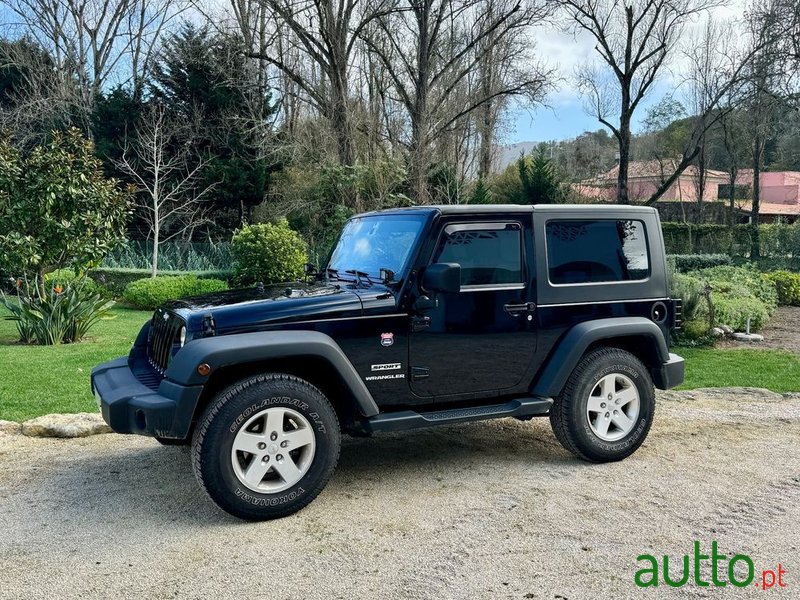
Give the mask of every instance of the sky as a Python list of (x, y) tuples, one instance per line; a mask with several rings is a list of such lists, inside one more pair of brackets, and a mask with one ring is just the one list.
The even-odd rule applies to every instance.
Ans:
[[(579, 66), (596, 60), (597, 55), (592, 38), (587, 33), (577, 37), (557, 30), (553, 24), (536, 31), (536, 54), (556, 69), (560, 80), (555, 91), (548, 96), (546, 105), (532, 110), (513, 108), (503, 142), (509, 144), (530, 141), (542, 141), (571, 139), (585, 131), (593, 131), (603, 128), (596, 118), (586, 112), (583, 98), (574, 85), (574, 73)], [(636, 111), (633, 122), (633, 130), (637, 131), (646, 115), (647, 109), (669, 94), (675, 92), (676, 78), (673, 73), (666, 71)], [(712, 9), (710, 13), (714, 19), (723, 20), (742, 16), (746, 0), (729, 0), (726, 4)], [(701, 20), (687, 28), (684, 37), (691, 37), (703, 26)], [(681, 59), (676, 55), (676, 64)]]

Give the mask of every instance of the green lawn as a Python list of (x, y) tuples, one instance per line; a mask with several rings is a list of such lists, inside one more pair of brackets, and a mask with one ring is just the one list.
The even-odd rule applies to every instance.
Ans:
[(750, 349), (682, 348), (672, 350), (686, 359), (686, 381), (679, 389), (691, 389), (705, 387), (757, 387), (766, 388), (776, 392), (800, 392), (800, 356), (787, 351)]
[(18, 344), (15, 323), (0, 318), (0, 419), (21, 421), (47, 413), (96, 411), (97, 407), (90, 389), (90, 373), (92, 368), (101, 362), (127, 354), (140, 328), (151, 316), (150, 312), (115, 307), (109, 315), (90, 330), (88, 339), (80, 343), (45, 347)]

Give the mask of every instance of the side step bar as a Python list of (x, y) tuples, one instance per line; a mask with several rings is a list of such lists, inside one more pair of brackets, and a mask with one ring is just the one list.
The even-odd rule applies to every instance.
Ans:
[(451, 409), (420, 413), (410, 410), (382, 413), (367, 420), (363, 423), (364, 428), (368, 433), (395, 431), (419, 428), (450, 423), (457, 423), (507, 417), (524, 417), (543, 416), (549, 413), (553, 400), (549, 398), (524, 397), (514, 399), (502, 404), (464, 408)]

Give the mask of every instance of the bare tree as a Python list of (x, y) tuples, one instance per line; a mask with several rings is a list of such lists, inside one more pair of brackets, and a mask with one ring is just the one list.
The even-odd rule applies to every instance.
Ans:
[(746, 108), (748, 132), (752, 141), (751, 150), (751, 162), (753, 171), (751, 209), (751, 242), (750, 259), (757, 260), (760, 256), (760, 232), (758, 226), (760, 219), (761, 189), (760, 182), (763, 165), (765, 147), (771, 137), (779, 107), (785, 100), (782, 94), (787, 75), (781, 63), (780, 17), (779, 2), (768, 0), (764, 2), (754, 2), (751, 6), (748, 15), (750, 42), (755, 51), (748, 73)]
[(709, 9), (722, 3), (721, 0), (632, 0), (624, 2), (620, 0), (557, 0), (569, 17), (568, 28), (575, 33), (586, 32), (594, 38), (602, 67), (588, 67), (578, 74), (579, 83), (588, 100), (592, 111), (601, 123), (613, 133), (619, 144), (618, 203), (629, 203), (628, 178), (628, 167), (631, 149), (631, 124), (634, 113), (647, 95), (674, 53), (687, 23)]
[(14, 131), (15, 143), (21, 147), (28, 147), (42, 143), (51, 131), (67, 128), (71, 123), (76, 107), (81, 104), (81, 93), (74, 79), (68, 74), (57, 68), (51, 55), (34, 40), (24, 37), (14, 41), (0, 40), (0, 69), (13, 76), (8, 79), (13, 83), (5, 87), (0, 98), (0, 130)]
[(769, 36), (759, 34), (750, 45), (741, 46), (742, 31), (732, 24), (719, 25), (709, 21), (703, 32), (684, 54), (689, 63), (683, 85), (689, 89), (687, 102), (691, 109), (691, 131), (680, 158), (673, 171), (646, 202), (652, 205), (674, 184), (687, 167), (697, 162), (698, 157), (704, 150), (706, 137), (709, 131), (745, 100), (751, 68), (759, 53), (771, 43)]
[[(179, 12), (177, 0), (0, 0), (20, 21), (23, 31), (34, 39), (53, 56), (56, 68), (76, 80), (81, 94), (81, 111), (85, 119), (91, 112), (95, 99), (113, 75), (122, 81), (132, 80), (134, 87), (141, 87), (142, 73), (147, 66), (151, 53), (167, 21)], [(127, 69), (124, 64), (127, 57), (132, 59)], [(88, 131), (88, 124), (84, 122), (84, 129)]]
[(135, 182), (137, 192), (135, 205), (148, 229), (148, 239), (152, 239), (153, 249), (151, 264), (151, 276), (155, 277), (158, 271), (159, 249), (162, 243), (191, 232), (204, 223), (211, 221), (203, 201), (205, 195), (211, 191), (215, 184), (200, 187), (200, 176), (208, 160), (191, 160), (193, 151), (191, 144), (185, 142), (175, 149), (175, 141), (191, 139), (184, 130), (192, 124), (176, 124), (168, 119), (163, 108), (156, 105), (151, 107), (130, 139), (126, 139), (122, 157), (117, 163), (117, 167)]
[[(500, 120), (511, 100), (511, 95), (499, 93), (503, 90), (512, 89), (538, 71), (540, 80), (553, 77), (543, 65), (538, 65), (533, 53), (534, 48), (526, 28), (515, 28), (500, 36), (501, 31), (494, 30), (477, 44), (474, 51), (478, 57), (474, 89), (470, 93), (480, 98), (489, 98), (475, 111), (476, 132), (479, 138), (478, 143), (477, 177), (481, 178), (487, 176), (491, 171), (494, 164)], [(485, 29), (490, 26), (492, 21), (513, 8), (514, 0), (486, 0), (486, 10), (482, 16), (483, 22), (478, 24), (478, 28)], [(542, 99), (534, 93), (533, 98), (529, 97), (534, 103)], [(544, 19), (546, 15), (543, 8), (537, 18)]]
[[(735, 110), (726, 113), (720, 120), (720, 125), (722, 129), (722, 139), (728, 177), (728, 222), (732, 231), (736, 223), (736, 217), (737, 185), (739, 170), (747, 144), (740, 111)], [(730, 242), (733, 243), (733, 235)]]
[[(255, 49), (253, 30), (253, 22), (256, 17), (260, 28), (263, 19), (258, 12), (254, 13), (253, 4), (247, 12), (238, 0), (233, 0), (239, 26), (253, 47), (250, 56), (271, 64), (312, 103), (329, 122), (336, 137), (337, 150), (340, 162), (345, 165), (353, 165), (357, 158), (351, 114), (351, 82), (350, 75), (355, 47), (362, 32), (373, 20), (393, 10), (393, 0), (378, 0), (368, 3), (357, 0), (338, 0), (327, 2), (304, 0), (261, 0), (262, 5), (277, 24), (274, 33), (278, 40), (268, 40), (259, 33), (259, 43)], [(309, 72), (304, 61), (288, 61), (286, 57), (292, 55), (291, 49), (297, 49), (313, 67)], [(273, 41), (282, 43), (280, 52), (267, 52)], [(315, 77), (315, 67), (323, 77)], [(246, 19), (241, 15), (251, 15)]]
[[(481, 62), (487, 60), (490, 53), (501, 47), (495, 42), (526, 33), (531, 26), (549, 14), (549, 5), (508, 1), (499, 11), (496, 3), (479, 0), (403, 0), (399, 11), (381, 18), (375, 36), (368, 38), (369, 47), (382, 61), (393, 82), (394, 92), (407, 113), (410, 126), (408, 145), (411, 189), (418, 202), (428, 202), (427, 176), (432, 141), (486, 104), (514, 96), (523, 97), (534, 103), (540, 101), (547, 87), (549, 74), (534, 64), (521, 76), (481, 91), (461, 104), (453, 105), (454, 93)], [(496, 55), (495, 63), (502, 61), (502, 55)]]

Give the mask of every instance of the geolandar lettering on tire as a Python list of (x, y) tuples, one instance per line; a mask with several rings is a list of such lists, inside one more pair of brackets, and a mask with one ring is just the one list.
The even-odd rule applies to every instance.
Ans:
[(551, 414), (551, 423), (560, 442), (570, 451), (582, 458), (596, 462), (620, 460), (635, 451), (646, 438), (652, 420), (655, 400), (649, 372), (637, 357), (624, 350), (616, 348), (598, 348), (584, 356), (575, 368), (561, 393), (556, 399)]
[(317, 388), (297, 377), (285, 374), (265, 374), (251, 377), (229, 387), (212, 400), (195, 432), (192, 458), (196, 476), (211, 499), (227, 512), (244, 519), (259, 520), (283, 517), (303, 508), (319, 494), (329, 479), (337, 463), (340, 450), (339, 420), (329, 401)]

